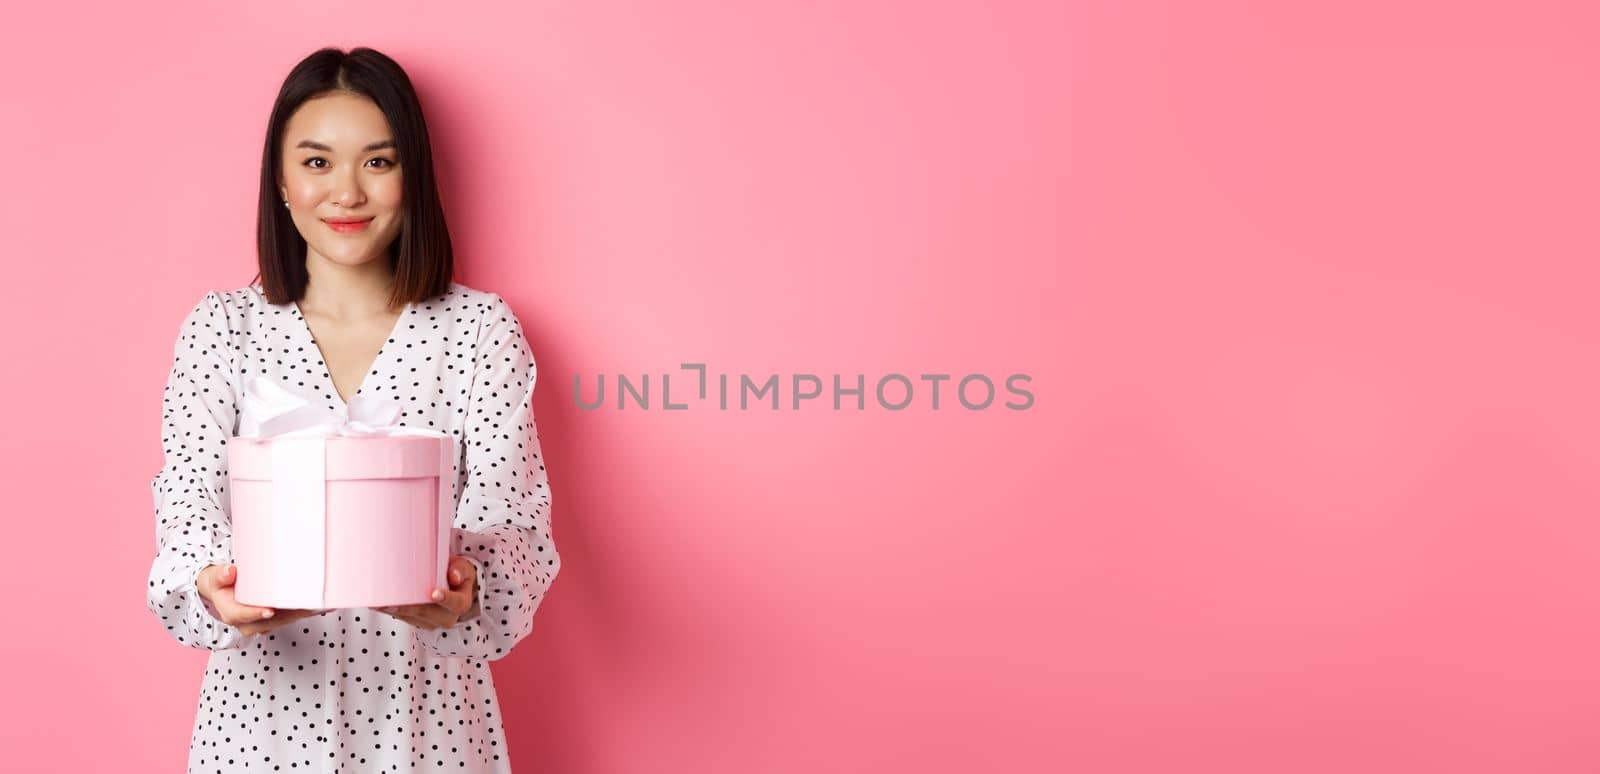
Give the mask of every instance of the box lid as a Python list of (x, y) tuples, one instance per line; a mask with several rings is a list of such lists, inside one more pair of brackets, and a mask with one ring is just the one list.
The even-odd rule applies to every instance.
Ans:
[[(379, 436), (375, 437), (337, 437), (325, 439), (326, 478), (332, 480), (436, 477), (453, 475), (455, 460), (453, 436)], [(234, 436), (227, 443), (229, 479), (272, 480), (272, 439), (255, 439)]]

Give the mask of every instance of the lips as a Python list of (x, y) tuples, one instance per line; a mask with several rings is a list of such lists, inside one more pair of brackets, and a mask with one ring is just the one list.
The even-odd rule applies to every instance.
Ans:
[(338, 218), (336, 219), (324, 219), (324, 222), (328, 225), (330, 229), (338, 233), (357, 233), (366, 229), (373, 218), (358, 219), (352, 218)]

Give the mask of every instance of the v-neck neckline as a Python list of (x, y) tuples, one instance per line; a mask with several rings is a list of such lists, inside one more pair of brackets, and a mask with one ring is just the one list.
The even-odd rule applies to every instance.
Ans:
[(341, 409), (348, 410), (349, 401), (360, 395), (367, 384), (369, 378), (383, 360), (386, 353), (402, 330), (402, 325), (414, 310), (414, 304), (410, 302), (406, 303), (373, 360), (365, 368), (359, 384), (348, 400), (340, 395), (326, 358), (300, 308), (298, 301), (291, 301), (289, 305), (317, 355), (321, 368), (322, 375), (334, 399)]

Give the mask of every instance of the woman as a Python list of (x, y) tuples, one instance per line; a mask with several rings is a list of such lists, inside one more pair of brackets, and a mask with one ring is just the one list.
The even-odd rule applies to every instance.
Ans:
[[(381, 52), (321, 49), (298, 64), (284, 82), (271, 115), (263, 156), (258, 233), (259, 280), (236, 290), (207, 292), (183, 321), (163, 399), (164, 468), (152, 479), (158, 548), (148, 583), (148, 605), (181, 644), (211, 651), (190, 744), (189, 771), (391, 771), (422, 767), (471, 772), (510, 772), (508, 752), (488, 662), (503, 657), (531, 631), (532, 617), (561, 566), (550, 530), (550, 493), (530, 406), (537, 370), (518, 318), (499, 295), (453, 283), (451, 245), (434, 180), (428, 135), (418, 101), (405, 71)], [(401, 425), (448, 431), (458, 440), (453, 541), (445, 588), (435, 590), (432, 604), (382, 609), (270, 610), (235, 601), (225, 444), (238, 430), (241, 384), (265, 375), (337, 411), (356, 395), (393, 399), (402, 406)]]

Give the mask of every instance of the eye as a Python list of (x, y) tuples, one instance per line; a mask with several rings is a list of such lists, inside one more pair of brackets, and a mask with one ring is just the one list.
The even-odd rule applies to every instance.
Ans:
[(385, 168), (395, 166), (395, 162), (383, 157), (377, 157), (370, 160), (371, 161), (382, 162), (379, 168)]
[(312, 157), (304, 161), (302, 165), (309, 166), (315, 169), (319, 169), (324, 167), (313, 166), (312, 162), (320, 161), (326, 164), (326, 160), (321, 157)]

